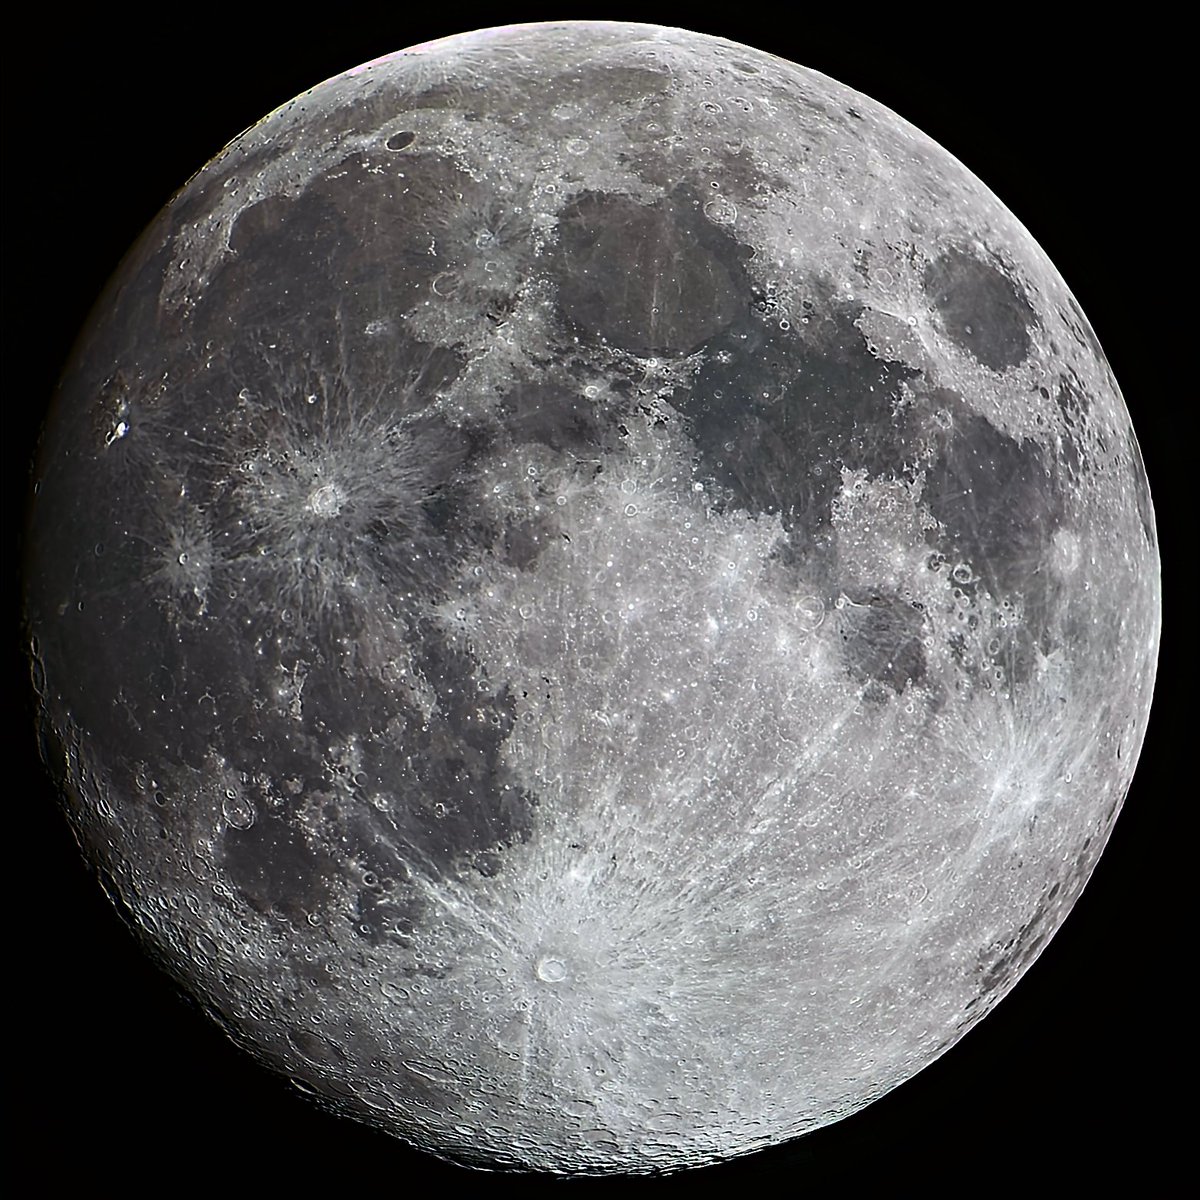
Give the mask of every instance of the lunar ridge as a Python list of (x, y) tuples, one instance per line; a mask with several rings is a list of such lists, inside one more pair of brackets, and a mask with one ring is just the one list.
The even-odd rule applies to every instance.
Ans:
[(1006, 994), (1064, 920), (1101, 854), (1137, 764), (1153, 690), (1160, 620), (1158, 549), (1149, 486), (1121, 393), (1086, 317), (1030, 233), (952, 156), (882, 105), (815, 72), (719, 38), (640, 24), (569, 22), (491, 29), (414, 47), (329, 79), (244, 132), (185, 186), (137, 243), (110, 284), (56, 396), (39, 452), (24, 589), (44, 758), (103, 886), (157, 959), (243, 1047), (327, 1107), (462, 1164), (577, 1174), (668, 1171), (742, 1154), (841, 1120), (938, 1058)]

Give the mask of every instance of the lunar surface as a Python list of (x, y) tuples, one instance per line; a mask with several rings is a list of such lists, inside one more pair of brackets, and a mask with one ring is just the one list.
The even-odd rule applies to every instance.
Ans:
[(570, 1173), (664, 1172), (745, 1153), (838, 1121), (897, 1086), (946, 1051), (1012, 987), (1070, 911), (1101, 853), (1133, 774), (1149, 714), (1160, 626), (1159, 558), (1146, 473), (1120, 392), (1086, 317), (1030, 233), (953, 157), (888, 109), (822, 75), (729, 41), (649, 25), (562, 23), (483, 31), (402, 51), (327, 81), (250, 128), (187, 184), (129, 253), (80, 341), (46, 424), (36, 470), (24, 595), (42, 749), (75, 832), (110, 897), (153, 955), (239, 1044), (328, 1107), (458, 1163)]

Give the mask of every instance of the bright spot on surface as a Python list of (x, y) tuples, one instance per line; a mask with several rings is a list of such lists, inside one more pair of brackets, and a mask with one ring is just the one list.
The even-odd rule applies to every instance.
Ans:
[(344, 490), (336, 483), (330, 482), (316, 489), (310, 496), (308, 506), (315, 515), (322, 517), (332, 517), (337, 515), (341, 510), (346, 498)]
[(544, 982), (553, 983), (561, 982), (566, 976), (566, 968), (564, 963), (559, 959), (552, 957), (544, 957), (538, 961), (535, 970), (537, 977)]
[(1051, 560), (1053, 565), (1061, 575), (1071, 575), (1078, 567), (1082, 558), (1082, 551), (1078, 537), (1068, 529), (1059, 529), (1054, 533), (1051, 549)]

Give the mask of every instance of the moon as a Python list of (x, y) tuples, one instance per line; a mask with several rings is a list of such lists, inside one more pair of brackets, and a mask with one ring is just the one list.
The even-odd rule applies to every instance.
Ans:
[[(1071, 907), (1108, 833), (1144, 732), (1158, 630), (1154, 521), (1118, 391), (1082, 315), (1034, 242), (958, 164), (872, 102), (775, 60), (683, 34), (611, 27), (509, 31), (397, 58), (339, 80), (250, 132), (188, 188), (130, 258), (65, 383), (42, 450), (29, 595), (48, 760), (60, 772), (79, 834), (133, 923), (214, 1014), (260, 1056), (348, 1112), (459, 1160), (575, 1171), (664, 1169), (752, 1150), (852, 1111), (939, 1055), (1009, 988)], [(512, 91), (533, 55), (539, 68), (523, 86), (550, 87), (564, 156), (543, 163)], [(545, 64), (605, 63), (599, 109), (557, 96)], [(774, 104), (818, 143), (807, 174), (760, 122)], [(1101, 716), (1080, 702), (1101, 682), (1117, 702)], [(486, 1123), (459, 1084), (485, 1084)], [(663, 164), (662, 130), (676, 132), (678, 165)], [(671, 102), (670, 124), (645, 111), (657, 93)], [(468, 121), (463, 88), (488, 98)]]

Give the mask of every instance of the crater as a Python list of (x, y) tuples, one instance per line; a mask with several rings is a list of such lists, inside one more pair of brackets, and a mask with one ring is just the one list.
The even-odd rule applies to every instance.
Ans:
[(328, 482), (315, 489), (309, 497), (308, 506), (315, 516), (327, 518), (336, 516), (340, 513), (347, 497), (343, 488), (335, 482)]
[(561, 959), (551, 956), (547, 956), (539, 959), (535, 967), (535, 973), (538, 979), (544, 982), (553, 984), (561, 982), (567, 977), (567, 966)]

